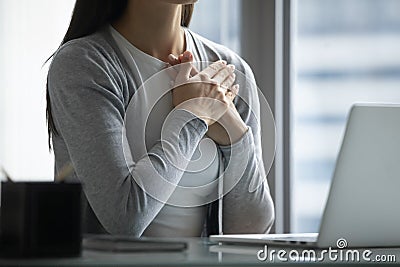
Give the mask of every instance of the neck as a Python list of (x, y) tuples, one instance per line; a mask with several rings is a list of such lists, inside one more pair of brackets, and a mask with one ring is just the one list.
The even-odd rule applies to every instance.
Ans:
[(126, 10), (122, 17), (113, 24), (113, 27), (119, 32), (131, 43), (139, 49), (146, 53), (163, 61), (168, 62), (168, 54), (173, 54), (178, 55), (184, 52), (185, 48), (185, 40), (184, 33), (180, 25), (181, 21), (181, 5), (170, 4), (159, 1), (137, 0), (128, 1), (128, 5)]

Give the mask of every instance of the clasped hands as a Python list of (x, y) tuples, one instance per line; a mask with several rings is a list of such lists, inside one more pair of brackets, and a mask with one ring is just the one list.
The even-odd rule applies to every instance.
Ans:
[(241, 118), (233, 102), (239, 91), (239, 85), (235, 83), (236, 76), (234, 72), (236, 68), (232, 65), (228, 65), (225, 61), (219, 61), (212, 64), (200, 72), (192, 65), (193, 59), (193, 55), (187, 51), (178, 57), (171, 54), (169, 57), (169, 64), (173, 66), (177, 66), (176, 70), (173, 74), (175, 79), (174, 89), (172, 91), (172, 100), (174, 107), (187, 110), (206, 122), (209, 126), (207, 136), (220, 145), (229, 145), (240, 140), (247, 130), (247, 127)]

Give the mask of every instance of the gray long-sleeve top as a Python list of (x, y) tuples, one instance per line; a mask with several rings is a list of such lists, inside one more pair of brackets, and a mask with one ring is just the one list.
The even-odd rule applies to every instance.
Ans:
[[(163, 140), (154, 145), (144, 157), (131, 166), (127, 166), (123, 150), (123, 130), (125, 113), (132, 95), (136, 92), (140, 83), (138, 73), (130, 69), (106, 27), (96, 33), (64, 44), (55, 54), (48, 75), (48, 87), (53, 117), (59, 135), (52, 137), (56, 163), (55, 174), (68, 162), (72, 163), (75, 171), (68, 180), (79, 180), (82, 184), (85, 196), (84, 205), (84, 231), (91, 233), (107, 232), (113, 234), (128, 234), (140, 237), (164, 205), (162, 200), (166, 201), (173, 191), (170, 187), (157, 200), (148, 195), (135, 181), (158, 175), (173, 184), (178, 184), (183, 172), (178, 162), (169, 162), (173, 159), (191, 158), (198, 144), (207, 131), (207, 126), (202, 120), (183, 110), (174, 111), (165, 126)], [(210, 206), (210, 218), (205, 224), (209, 233), (215, 233), (212, 229), (217, 229), (218, 233), (261, 233), (268, 232), (274, 220), (274, 208), (267, 183), (262, 158), (259, 116), (259, 103), (257, 89), (251, 69), (239, 56), (223, 46), (216, 44), (189, 31), (202, 60), (212, 62), (222, 59), (235, 66), (245, 76), (237, 82), (241, 85), (240, 97), (234, 101), (239, 113), (250, 129), (235, 145), (219, 148), (223, 157), (224, 170), (222, 187), (228, 188), (235, 179), (233, 189), (225, 193), (221, 200)], [(253, 184), (260, 184), (255, 191), (251, 189)], [(218, 213), (211, 210), (218, 203)], [(240, 180), (236, 183), (238, 173)]]

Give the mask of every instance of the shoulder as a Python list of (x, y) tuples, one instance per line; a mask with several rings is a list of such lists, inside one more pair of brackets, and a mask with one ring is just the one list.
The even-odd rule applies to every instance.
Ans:
[(100, 68), (108, 72), (113, 71), (122, 72), (123, 70), (122, 64), (117, 54), (116, 47), (112, 42), (112, 40), (108, 32), (104, 29), (102, 29), (97, 32), (90, 35), (72, 40), (64, 44), (54, 53), (50, 67), (50, 73), (60, 68), (65, 71), (83, 71), (88, 70), (91, 68)]
[(126, 74), (123, 66), (112, 43), (104, 30), (102, 30), (91, 35), (69, 41), (61, 46), (55, 53), (53, 57), (49, 68), (48, 77), (49, 85), (53, 84), (68, 83), (68, 84), (83, 83), (91, 81), (99, 83), (106, 82), (122, 87), (123, 81), (126, 80)]
[(235, 52), (223, 45), (214, 42), (188, 29), (189, 33), (192, 35), (194, 40), (195, 40), (196, 44), (203, 47), (208, 57), (208, 61), (226, 60), (229, 63), (235, 65), (238, 71), (240, 71), (246, 75), (249, 75), (253, 77), (253, 73), (251, 68), (247, 62)]

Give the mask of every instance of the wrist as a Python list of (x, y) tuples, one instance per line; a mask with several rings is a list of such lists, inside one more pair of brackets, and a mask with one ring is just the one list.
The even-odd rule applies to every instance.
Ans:
[(202, 109), (201, 109), (194, 105), (189, 105), (185, 103), (182, 103), (175, 108), (179, 109), (184, 110), (192, 114), (203, 121), (209, 126), (213, 123), (212, 122), (205, 114)]
[(239, 114), (232, 109), (228, 109), (228, 111), (220, 118), (219, 122), (228, 132), (230, 139), (229, 145), (237, 142), (245, 135), (248, 130), (247, 126), (241, 118)]

